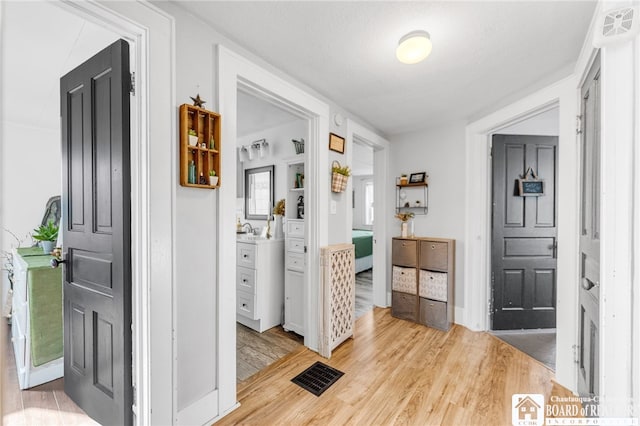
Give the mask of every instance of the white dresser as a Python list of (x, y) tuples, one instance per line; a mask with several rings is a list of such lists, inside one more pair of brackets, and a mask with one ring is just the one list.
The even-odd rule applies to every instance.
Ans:
[(62, 303), (62, 282), (61, 269), (53, 269), (49, 266), (50, 256), (44, 255), (39, 247), (32, 248), (18, 248), (13, 251), (13, 288), (11, 325), (12, 329), (12, 340), (15, 356), (20, 390), (30, 388), (63, 376), (64, 366), (63, 362)]
[(238, 322), (257, 331), (261, 332), (278, 325), (282, 324), (284, 296), (284, 239), (239, 239), (236, 246), (237, 254), (236, 295), (236, 317)]

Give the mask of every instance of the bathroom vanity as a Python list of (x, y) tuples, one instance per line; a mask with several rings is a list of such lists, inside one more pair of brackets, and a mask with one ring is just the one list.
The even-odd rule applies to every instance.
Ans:
[(236, 247), (237, 253), (236, 296), (236, 314), (237, 322), (260, 332), (281, 324), (283, 319), (284, 301), (284, 239), (267, 239), (250, 235), (238, 237)]

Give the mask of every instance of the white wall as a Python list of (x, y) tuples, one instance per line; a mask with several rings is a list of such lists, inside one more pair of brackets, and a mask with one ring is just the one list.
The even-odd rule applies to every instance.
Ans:
[(352, 187), (354, 192), (354, 197), (355, 201), (353, 210), (352, 229), (365, 229), (372, 230), (374, 226), (365, 224), (365, 184), (368, 182), (373, 182), (373, 175), (353, 176), (353, 183)]
[[(394, 178), (389, 184), (389, 190), (393, 192), (389, 199), (395, 200), (395, 177), (404, 174), (427, 171), (429, 185), (428, 214), (414, 216), (414, 231), (417, 236), (451, 238), (456, 240), (455, 289), (455, 307), (464, 307), (464, 254), (465, 168), (465, 123), (455, 123), (425, 131), (395, 136), (391, 138), (392, 144), (390, 173)], [(391, 236), (400, 236), (400, 222), (391, 215)], [(390, 210), (396, 206), (388, 206)], [(461, 322), (457, 317), (456, 322)]]
[[(294, 146), (291, 140), (304, 138), (307, 133), (307, 120), (297, 120), (292, 122), (241, 137), (237, 141), (237, 146), (248, 145), (257, 140), (264, 139), (269, 143), (270, 153), (261, 159), (255, 152), (253, 159), (242, 162), (242, 174), (244, 177), (244, 170), (259, 167), (274, 165), (275, 169), (274, 173), (275, 177), (274, 193), (275, 201), (286, 198), (288, 188), (293, 187), (293, 182), (287, 182), (287, 166), (284, 162), (285, 159), (295, 156), (295, 151)], [(250, 223), (254, 226), (262, 227), (266, 225), (266, 221), (261, 221), (251, 220)], [(237, 208), (244, 212), (244, 197), (238, 200)], [(243, 223), (245, 222), (244, 214), (237, 213)], [(285, 209), (294, 209), (297, 207), (286, 205)], [(243, 117), (243, 119), (250, 119), (250, 117)]]
[[(47, 200), (52, 196), (61, 194), (61, 163), (60, 130), (43, 128), (11, 122), (3, 121), (2, 126), (3, 151), (2, 164), (2, 188), (3, 198), (1, 207), (4, 219), (3, 226), (7, 229), (21, 238), (26, 237), (33, 229), (39, 225), (43, 217)], [(3, 250), (9, 250), (15, 240), (11, 237), (4, 240)], [(24, 240), (23, 246), (30, 246), (33, 240), (29, 237)]]
[[(215, 262), (218, 257), (217, 247), (229, 243), (225, 241), (218, 242), (216, 227), (222, 209), (236, 209), (235, 205), (219, 205), (217, 191), (180, 187), (176, 176), (174, 182), (176, 193), (175, 265), (176, 287), (175, 339), (177, 351), (176, 372), (177, 413), (180, 419), (180, 412), (201, 411), (206, 397), (218, 389), (219, 369), (226, 367), (217, 362), (216, 331), (219, 320), (217, 286), (231, 284), (218, 281), (219, 269)], [(177, 4), (165, 2), (153, 2), (157, 7), (165, 11), (175, 19), (176, 46), (176, 94), (177, 104), (173, 113), (177, 114), (178, 104), (191, 103), (189, 97), (199, 93), (207, 102), (204, 107), (215, 111), (218, 107), (213, 100), (218, 98), (214, 83), (217, 79), (215, 49), (217, 44), (222, 44), (293, 85), (330, 104), (331, 114), (338, 113), (355, 119), (370, 127), (367, 123), (273, 67), (259, 57), (226, 38), (198, 18), (186, 12)], [(330, 216), (330, 224), (341, 223), (346, 220), (347, 196), (331, 194), (331, 198), (336, 201), (336, 215)], [(220, 140), (223, 161), (235, 161), (234, 152), (237, 140)], [(345, 235), (341, 227), (330, 226), (329, 243), (345, 242)], [(225, 401), (235, 401), (235, 395), (220, 396), (222, 412), (233, 408)], [(344, 125), (340, 127), (332, 122), (330, 130), (339, 134), (344, 133)], [(220, 175), (221, 185), (236, 179), (236, 176)], [(344, 161), (342, 154), (330, 153), (330, 160), (334, 158)], [(174, 150), (176, 166), (178, 163), (178, 143)], [(331, 179), (329, 170), (320, 179)], [(235, 341), (228, 341), (229, 345), (235, 345)], [(225, 117), (221, 117), (224, 129)]]

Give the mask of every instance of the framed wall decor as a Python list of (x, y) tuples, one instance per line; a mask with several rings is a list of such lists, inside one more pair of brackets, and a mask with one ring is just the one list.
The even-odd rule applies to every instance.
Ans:
[[(523, 176), (517, 179), (518, 189), (518, 196), (540, 196), (544, 195), (544, 179), (540, 179), (530, 166)], [(531, 178), (528, 176), (531, 175)]]
[(409, 184), (422, 183), (424, 183), (426, 178), (426, 172), (421, 172), (417, 173), (412, 173), (409, 178)]
[(333, 151), (340, 152), (338, 153), (344, 154), (345, 144), (345, 139), (333, 133), (330, 133), (329, 144), (329, 149)]

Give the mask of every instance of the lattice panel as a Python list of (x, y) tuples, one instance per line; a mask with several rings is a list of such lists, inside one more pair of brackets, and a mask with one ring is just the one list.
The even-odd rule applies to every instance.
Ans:
[(323, 356), (329, 357), (332, 350), (349, 337), (353, 336), (355, 320), (355, 270), (354, 247), (351, 243), (322, 248), (323, 264), (323, 278), (322, 282), (323, 290), (323, 335), (321, 352)]

